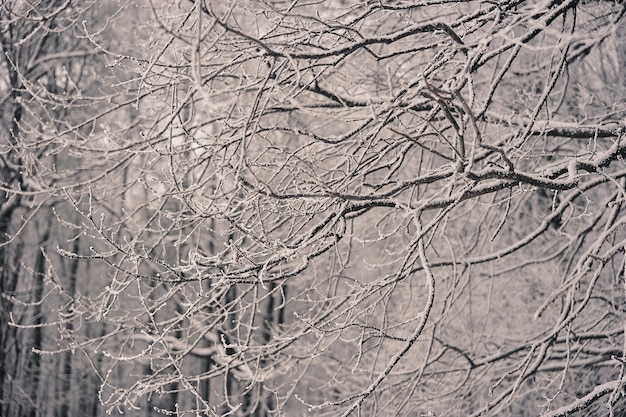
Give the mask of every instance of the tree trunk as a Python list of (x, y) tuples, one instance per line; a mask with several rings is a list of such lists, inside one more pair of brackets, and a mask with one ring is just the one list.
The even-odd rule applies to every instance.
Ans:
[[(72, 378), (72, 353), (66, 350), (61, 359), (61, 365), (60, 380), (57, 384), (57, 398), (62, 400), (57, 408), (55, 414), (58, 417), (70, 417), (70, 405)], [(71, 298), (75, 296), (76, 288), (77, 275), (79, 264), (78, 259), (71, 259), (69, 263), (68, 280), (66, 291)], [(65, 330), (68, 335), (73, 332), (73, 321), (71, 317), (72, 302), (71, 299), (66, 308), (65, 314), (67, 314), (68, 320), (64, 323)], [(78, 238), (74, 240), (74, 244), (72, 249), (73, 253), (79, 253), (80, 247), (80, 241)]]
[(35, 258), (33, 276), (32, 311), (32, 319), (30, 323), (32, 327), (32, 336), (30, 348), (27, 353), (28, 357), (27, 367), (26, 371), (27, 375), (25, 388), (30, 389), (31, 397), (31, 405), (27, 415), (30, 417), (36, 417), (41, 414), (39, 411), (41, 405), (39, 400), (41, 375), (41, 356), (37, 351), (42, 350), (43, 340), (44, 313), (42, 306), (44, 293), (45, 279), (46, 258), (44, 254), (44, 249), (48, 241), (50, 234), (50, 220), (46, 219), (45, 231), (41, 237), (38, 245), (39, 249)]

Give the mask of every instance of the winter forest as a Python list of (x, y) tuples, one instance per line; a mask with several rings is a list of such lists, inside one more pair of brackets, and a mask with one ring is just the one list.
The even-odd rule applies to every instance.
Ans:
[(544, 416), (625, 416), (626, 406), (626, 6), (622, 1), (580, 0), (0, 0), (0, 417), (185, 416), (402, 416), (411, 417)]

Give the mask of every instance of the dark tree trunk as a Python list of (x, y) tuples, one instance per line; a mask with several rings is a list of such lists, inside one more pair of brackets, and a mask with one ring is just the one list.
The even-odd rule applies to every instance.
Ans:
[[(57, 385), (57, 398), (62, 400), (57, 408), (55, 414), (58, 417), (70, 417), (70, 407), (72, 380), (72, 355), (70, 351), (66, 351), (62, 356), (61, 361), (60, 381)], [(68, 278), (66, 290), (69, 297), (73, 298), (76, 291), (76, 285), (79, 263), (78, 259), (71, 259), (69, 263)], [(64, 326), (67, 334), (73, 333), (72, 306), (71, 299), (66, 308), (65, 314), (67, 315), (68, 319)], [(80, 241), (77, 237), (73, 243), (72, 252), (78, 254), (80, 249)]]
[(26, 388), (30, 390), (31, 396), (30, 400), (31, 405), (27, 415), (30, 417), (36, 417), (41, 414), (39, 411), (40, 406), (39, 395), (42, 370), (41, 369), (41, 357), (38, 351), (42, 350), (43, 342), (43, 334), (44, 314), (42, 305), (44, 294), (45, 278), (46, 258), (44, 254), (44, 250), (50, 235), (50, 228), (49, 219), (47, 219), (45, 229), (40, 239), (33, 272), (32, 314), (32, 318), (30, 324), (32, 328), (31, 344), (27, 353), (28, 359), (26, 372), (28, 376), (26, 379), (27, 383)]

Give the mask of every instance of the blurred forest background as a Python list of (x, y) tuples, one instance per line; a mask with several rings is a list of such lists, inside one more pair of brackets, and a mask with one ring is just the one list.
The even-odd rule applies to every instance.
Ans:
[(168, 416), (624, 416), (626, 412), (626, 279), (626, 6), (623, 1), (485, 0), (231, 0), (2, 0), (0, 12), (0, 417), (72, 417), (105, 415)]

